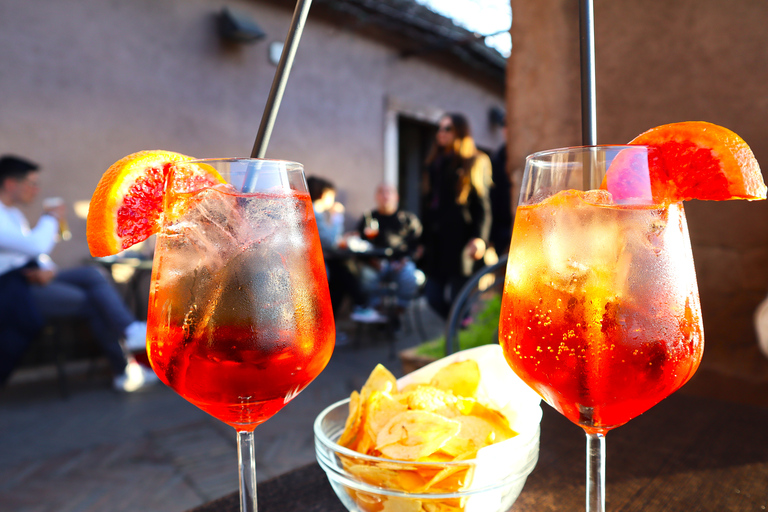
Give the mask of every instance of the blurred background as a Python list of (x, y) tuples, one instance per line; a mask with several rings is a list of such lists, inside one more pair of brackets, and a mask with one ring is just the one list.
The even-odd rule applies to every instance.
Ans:
[[(454, 110), (468, 115), (478, 146), (491, 154), (506, 142), (509, 146), (508, 170), (519, 178), (525, 156), (534, 150), (580, 144), (578, 0), (511, 1), (511, 36), (499, 32), (499, 2), (466, 0), (463, 14), (451, 13), (448, 3), (433, 2), (443, 15), (414, 0), (314, 0), (266, 156), (302, 161), (308, 173), (334, 180), (350, 222), (371, 205), (376, 184), (386, 179), (398, 185), (403, 207), (418, 213), (418, 190), (423, 161), (441, 113)], [(292, 0), (113, 0), (38, 0), (31, 2), (0, 0), (0, 61), (4, 62), (0, 91), (0, 151), (20, 155), (42, 164), (42, 196), (62, 196), (76, 207), (70, 216), (73, 239), (58, 246), (53, 258), (63, 267), (88, 257), (84, 236), (86, 204), (102, 172), (115, 160), (136, 150), (162, 148), (200, 157), (249, 155), (295, 4)], [(622, 143), (654, 125), (685, 120), (704, 120), (730, 127), (751, 145), (759, 161), (768, 162), (768, 31), (768, 4), (761, 0), (650, 0), (596, 0), (595, 11), (598, 143)], [(707, 340), (703, 367), (754, 380), (768, 379), (768, 362), (757, 352), (751, 314), (768, 289), (768, 204), (735, 201), (728, 203), (692, 202), (686, 206), (700, 285)], [(483, 15), (496, 23), (482, 24)], [(26, 212), (34, 220), (39, 211)]]
[[(539, 150), (581, 144), (578, 0), (465, 0), (462, 12), (450, 10), (454, 2), (415, 0), (314, 0), (266, 156), (303, 162), (307, 173), (334, 181), (350, 226), (373, 202), (375, 187), (384, 180), (398, 185), (402, 207), (419, 214), (419, 189), (423, 163), (442, 114), (464, 112), (480, 149), (492, 154), (506, 143), (514, 198), (526, 155)], [(61, 196), (68, 202), (72, 239), (57, 245), (53, 257), (62, 268), (89, 260), (84, 231), (88, 201), (102, 173), (117, 159), (141, 149), (166, 149), (198, 157), (249, 156), (296, 2), (285, 0), (0, 0), (0, 153), (20, 155), (42, 165), (40, 197)], [(595, 0), (595, 15), (598, 143), (625, 143), (654, 125), (700, 119), (726, 126), (745, 138), (764, 167), (768, 166), (768, 3), (763, 0)], [(172, 457), (194, 468), (164, 484), (152, 471), (126, 477), (143, 489), (152, 484), (180, 509), (231, 491), (235, 482), (231, 432), (192, 407), (166, 412), (184, 402), (167, 390), (121, 400), (105, 389), (102, 394), (75, 395), (73, 401), (39, 402), (50, 414), (34, 412), (26, 395), (6, 401), (0, 414), (2, 490), (21, 488), (23, 496), (37, 502), (37, 473), (59, 475), (74, 465), (71, 452), (85, 440), (92, 444), (129, 438), (135, 444), (82, 452), (81, 466), (104, 473), (111, 460), (145, 463)], [(768, 291), (768, 204), (764, 202), (691, 202), (686, 204), (704, 316), (706, 347), (701, 370), (687, 387), (705, 395), (738, 400), (751, 390), (768, 397), (768, 360), (758, 350), (752, 316)], [(312, 460), (311, 422), (320, 408), (360, 386), (372, 362), (387, 360), (387, 347), (375, 346), (362, 365), (361, 353), (340, 351), (319, 380), (272, 421), (256, 431), (269, 450), (258, 463), (265, 478)], [(139, 494), (118, 478), (113, 488), (129, 498)], [(62, 502), (71, 501), (73, 483), (56, 486)], [(25, 212), (33, 223), (41, 212), (39, 204)], [(43, 453), (61, 454), (46, 465), (39, 462)], [(303, 429), (284, 426), (298, 417)], [(49, 435), (49, 417), (55, 419), (55, 436)], [(196, 449), (199, 461), (183, 457)]]

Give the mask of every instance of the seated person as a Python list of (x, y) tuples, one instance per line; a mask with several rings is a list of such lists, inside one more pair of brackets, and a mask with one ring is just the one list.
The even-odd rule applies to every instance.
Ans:
[(377, 249), (386, 249), (392, 251), (384, 258), (368, 258), (361, 270), (363, 290), (371, 297), (371, 307), (380, 306), (383, 291), (380, 283), (387, 281), (397, 283), (396, 295), (399, 308), (406, 308), (417, 292), (417, 270), (414, 261), (418, 256), (422, 225), (415, 214), (399, 209), (399, 195), (396, 187), (390, 184), (382, 184), (377, 187), (375, 194), (376, 209), (365, 213), (358, 224), (357, 229), (361, 237), (367, 240)]
[(65, 205), (60, 205), (46, 210), (32, 229), (19, 207), (29, 205), (35, 200), (39, 189), (39, 171), (37, 165), (17, 157), (5, 156), (0, 159), (0, 278), (7, 286), (0, 287), (0, 303), (7, 304), (16, 300), (8, 294), (19, 294), (24, 297), (23, 311), (15, 318), (7, 314), (0, 325), (0, 385), (5, 383), (27, 347), (42, 326), (42, 319), (58, 317), (79, 317), (88, 320), (91, 331), (110, 363), (114, 374), (113, 384), (116, 390), (130, 392), (158, 382), (154, 372), (127, 358), (120, 343), (120, 337), (125, 338), (126, 349), (136, 351), (146, 347), (146, 324), (138, 321), (125, 305), (117, 291), (101, 271), (92, 265), (58, 271), (48, 255), (58, 241), (59, 221), (65, 214)]
[(384, 320), (375, 310), (366, 307), (367, 298), (361, 288), (355, 261), (343, 252), (345, 246), (343, 205), (336, 201), (336, 190), (333, 184), (328, 180), (310, 175), (307, 179), (307, 184), (312, 202), (326, 266), (333, 311), (337, 313), (345, 296), (349, 295), (353, 303), (352, 319), (356, 321), (372, 322)]

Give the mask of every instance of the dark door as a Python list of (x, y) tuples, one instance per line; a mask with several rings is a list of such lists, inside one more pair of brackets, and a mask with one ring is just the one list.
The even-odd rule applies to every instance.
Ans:
[(429, 123), (405, 116), (401, 114), (398, 118), (398, 142), (399, 160), (398, 178), (401, 209), (413, 212), (421, 218), (420, 203), (421, 179), (424, 166), (424, 162), (433, 143), (437, 128), (436, 124)]

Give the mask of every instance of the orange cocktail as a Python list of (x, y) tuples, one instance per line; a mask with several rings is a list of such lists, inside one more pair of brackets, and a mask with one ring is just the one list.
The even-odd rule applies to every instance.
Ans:
[(656, 127), (635, 138), (630, 145), (570, 147), (540, 152), (527, 157), (508, 259), (498, 337), (510, 367), (554, 408), (585, 430), (587, 443), (586, 511), (605, 511), (605, 434), (651, 408), (685, 384), (697, 370), (703, 355), (703, 328), (692, 253), (682, 202), (689, 199), (765, 199), (767, 190), (758, 165), (748, 145), (738, 135), (725, 128), (707, 122), (683, 122)]
[(165, 224), (157, 239), (148, 317), (148, 354), (153, 368), (163, 381), (186, 399), (212, 415), (238, 429), (252, 429), (273, 415), (302, 390), (321, 372), (331, 355), (335, 333), (323, 260), (310, 199), (307, 193), (236, 193), (226, 185), (218, 185), (176, 200), (184, 202), (180, 216)]
[(237, 435), (241, 511), (257, 511), (254, 438), (253, 430), (293, 399), (326, 367), (334, 347), (335, 327), (317, 227), (301, 163), (249, 158), (194, 160), (188, 156), (160, 149), (132, 153), (114, 163), (103, 175), (92, 197), (87, 230), (90, 252), (95, 256), (112, 255), (157, 234), (149, 301), (147, 351), (150, 363), (160, 379), (193, 404), (236, 429)]
[(704, 351), (700, 308), (691, 250), (681, 202), (664, 207), (610, 205), (607, 193), (564, 191), (542, 202), (518, 208), (506, 277), (500, 327), (500, 340), (511, 367), (554, 408), (585, 429), (603, 431), (616, 427), (639, 415), (682, 386), (695, 373)]

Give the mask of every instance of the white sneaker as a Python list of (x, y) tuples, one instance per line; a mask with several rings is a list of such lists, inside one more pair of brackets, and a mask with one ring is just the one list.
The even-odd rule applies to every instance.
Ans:
[(159, 379), (155, 373), (150, 369), (139, 364), (131, 359), (126, 366), (124, 373), (118, 376), (113, 379), (113, 386), (117, 391), (124, 392), (133, 392), (150, 387), (158, 383)]
[(379, 313), (379, 312), (372, 308), (367, 308), (357, 307), (350, 316), (351, 320), (362, 323), (385, 323), (387, 320), (387, 318)]
[(143, 322), (135, 321), (128, 326), (125, 331), (125, 341), (124, 341), (126, 349), (130, 352), (134, 352), (146, 350), (147, 336), (147, 324)]

